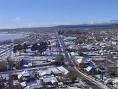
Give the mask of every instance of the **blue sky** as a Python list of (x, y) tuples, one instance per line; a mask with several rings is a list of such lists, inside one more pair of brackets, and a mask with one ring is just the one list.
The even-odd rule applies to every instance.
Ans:
[(0, 28), (11, 28), (22, 27), (41, 26), (50, 26), (64, 24), (78, 24), (91, 22), (98, 21), (117, 20), (118, 20), (118, 0), (0, 0)]

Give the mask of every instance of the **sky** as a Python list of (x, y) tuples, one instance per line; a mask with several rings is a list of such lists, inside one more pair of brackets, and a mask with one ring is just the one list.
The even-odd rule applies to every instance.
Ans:
[(99, 21), (97, 22), (101, 21), (118, 20), (118, 0), (0, 0), (0, 28), (10, 28), (29, 27), (40, 27), (49, 26), (73, 24), (74, 24), (93, 23)]

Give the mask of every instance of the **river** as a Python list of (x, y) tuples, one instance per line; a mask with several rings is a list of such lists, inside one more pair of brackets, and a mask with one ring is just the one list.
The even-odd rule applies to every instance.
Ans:
[(13, 40), (23, 37), (23, 34), (8, 34), (0, 33), (0, 41), (11, 40)]

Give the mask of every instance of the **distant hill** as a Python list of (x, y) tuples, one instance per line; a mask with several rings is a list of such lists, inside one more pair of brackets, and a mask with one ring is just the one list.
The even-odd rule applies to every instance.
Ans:
[(37, 27), (27, 28), (23, 28), (9, 29), (0, 29), (1, 33), (2, 31), (13, 32), (39, 32), (40, 30), (40, 32), (44, 31), (48, 31), (63, 30), (70, 30), (68, 29), (75, 30), (73, 29), (79, 30), (94, 29), (118, 29), (118, 23), (103, 23), (101, 24), (88, 24), (74, 25), (61, 25), (50, 27)]
[(75, 25), (64, 25), (56, 26), (54, 27), (61, 28), (77, 28), (81, 29), (92, 28), (118, 28), (118, 23), (111, 23), (107, 24), (89, 24)]

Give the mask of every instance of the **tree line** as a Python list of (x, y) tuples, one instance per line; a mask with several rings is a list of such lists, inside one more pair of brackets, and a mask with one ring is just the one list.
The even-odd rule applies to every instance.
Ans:
[(34, 54), (39, 53), (42, 55), (45, 50), (46, 52), (46, 50), (48, 47), (48, 43), (46, 42), (41, 42), (39, 43), (35, 43), (30, 46), (27, 44), (26, 43), (22, 44), (18, 44), (13, 47), (13, 53), (15, 53), (23, 51), (25, 53), (28, 51), (26, 50), (30, 48), (32, 52), (33, 51), (36, 53)]

